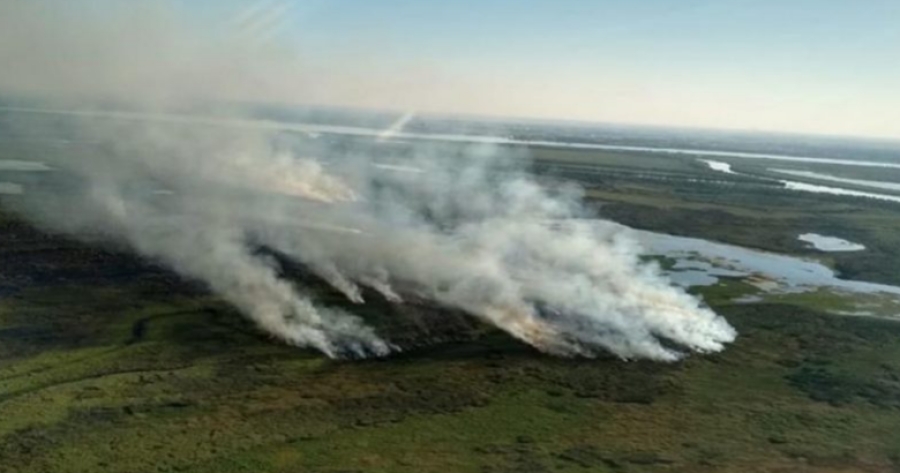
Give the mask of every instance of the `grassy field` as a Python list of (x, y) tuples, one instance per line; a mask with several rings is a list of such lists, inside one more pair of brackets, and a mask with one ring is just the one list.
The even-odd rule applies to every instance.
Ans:
[[(739, 340), (721, 354), (692, 356), (676, 364), (549, 358), (460, 314), (417, 303), (399, 307), (382, 301), (365, 307), (360, 314), (406, 350), (382, 361), (331, 361), (315, 353), (281, 345), (260, 334), (232, 309), (193, 284), (127, 254), (100, 250), (43, 234), (0, 212), (0, 473), (241, 472), (480, 472), (900, 472), (900, 323), (869, 318), (827, 315), (823, 311), (841, 309), (842, 299), (819, 293), (787, 296), (766, 304), (733, 304), (732, 299), (748, 291), (745, 282), (731, 281), (696, 291), (739, 330)], [(888, 206), (780, 192), (766, 188), (765, 181), (720, 175), (688, 158), (637, 157), (628, 154), (543, 150), (537, 163), (548, 176), (578, 177), (597, 212), (633, 226), (824, 259), (850, 277), (896, 283), (897, 211)], [(795, 239), (806, 231), (834, 234), (868, 245), (867, 253), (851, 256), (813, 254)], [(324, 304), (343, 304), (340, 297), (298, 272)]]
[[(712, 171), (692, 157), (647, 155), (588, 151), (543, 150), (535, 155), (537, 168), (544, 172), (580, 182), (586, 189), (586, 197), (598, 214), (632, 227), (684, 236), (704, 238), (746, 247), (819, 259), (832, 266), (846, 278), (900, 285), (900, 273), (895, 268), (900, 267), (900, 233), (896, 230), (900, 217), (900, 204), (822, 194), (807, 194), (784, 189), (763, 177), (734, 176)], [(796, 237), (809, 232), (838, 236), (865, 245), (868, 250), (858, 253), (823, 253), (808, 249)], [(580, 163), (592, 158), (591, 173), (583, 171)], [(659, 161), (667, 162), (667, 166), (656, 166)], [(584, 155), (577, 159), (572, 156), (576, 153)]]
[(223, 304), (201, 297), (172, 298), (139, 285), (110, 287), (50, 288), (2, 301), (0, 337), (4, 347), (0, 367), (0, 471), (19, 472), (177, 471), (196, 472), (364, 471), (368, 472), (491, 471), (684, 471), (897, 471), (900, 457), (900, 324), (860, 318), (828, 316), (786, 305), (717, 306), (741, 332), (740, 340), (723, 354), (693, 357), (672, 365), (615, 360), (561, 360), (544, 357), (492, 330), (466, 341), (415, 349), (390, 359), (363, 362), (335, 361), (266, 340)]

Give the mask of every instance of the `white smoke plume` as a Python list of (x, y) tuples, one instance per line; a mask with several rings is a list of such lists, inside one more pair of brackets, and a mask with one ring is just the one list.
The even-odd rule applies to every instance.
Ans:
[[(29, 190), (19, 197), (23, 214), (42, 226), (83, 238), (123, 245), (205, 284), (265, 330), (291, 344), (317, 349), (330, 356), (381, 356), (394, 350), (389, 334), (377, 334), (355, 315), (320, 305), (295, 283), (283, 277), (278, 261), (260, 248), (302, 264), (356, 304), (365, 304), (363, 286), (396, 303), (413, 296), (466, 312), (549, 354), (591, 357), (605, 350), (627, 359), (677, 360), (685, 351), (714, 352), (736, 337), (729, 323), (666, 281), (653, 266), (642, 265), (628, 230), (609, 222), (585, 219), (576, 188), (543, 187), (524, 171), (525, 155), (498, 146), (421, 143), (393, 147), (389, 138), (414, 117), (408, 113), (378, 139), (313, 137), (235, 116), (213, 119), (159, 114), (199, 98), (197, 84), (210, 84), (205, 92), (247, 90), (267, 81), (244, 80), (252, 76), (286, 72), (264, 60), (211, 43), (185, 25), (175, 9), (163, 8), (143, 17), (126, 8), (113, 16), (116, 20), (143, 21), (137, 39), (124, 28), (103, 28), (93, 19), (77, 25), (24, 2), (0, 0), (0, 30), (20, 24), (0, 39), (0, 58), (17, 70), (10, 81), (0, 81), (0, 91), (37, 92), (71, 100), (104, 95), (138, 104), (140, 111), (127, 114), (72, 115), (64, 123), (40, 124), (42, 134), (64, 135), (72, 142), (50, 153), (44, 146), (40, 159), (73, 181)], [(46, 73), (46, 62), (65, 55), (84, 56), (86, 44), (98, 48), (89, 75), (108, 90), (94, 90), (79, 63), (69, 75), (39, 79), (40, 90), (27, 88), (28, 79)], [(270, 36), (259, 25), (278, 22), (257, 10), (273, 4), (269, 15), (286, 10), (286, 2), (267, 2), (239, 16), (257, 18), (252, 29), (253, 45)], [(37, 113), (18, 112), (24, 124), (11, 124), (34, 135)], [(50, 58), (28, 47), (26, 39), (38, 34)], [(223, 57), (244, 71), (234, 76), (221, 76)], [(156, 82), (148, 87), (140, 72), (148, 70)], [(159, 44), (148, 43), (142, 35), (166, 38)], [(144, 62), (134, 69), (126, 64), (136, 58)]]

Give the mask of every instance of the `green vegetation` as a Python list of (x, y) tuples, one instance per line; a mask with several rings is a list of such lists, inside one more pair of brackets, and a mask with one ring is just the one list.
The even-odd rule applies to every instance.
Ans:
[[(900, 266), (900, 234), (896, 230), (896, 223), (900, 217), (900, 204), (820, 194), (808, 194), (787, 190), (763, 177), (735, 176), (712, 171), (693, 157), (547, 149), (536, 155), (536, 168), (547, 173), (579, 181), (586, 189), (586, 196), (600, 215), (633, 227), (677, 235), (705, 238), (746, 247), (825, 260), (846, 278), (900, 285), (900, 273), (894, 269)], [(868, 250), (858, 253), (821, 253), (807, 248), (797, 237), (809, 232), (838, 236), (865, 245)], [(752, 160), (743, 160), (741, 166), (750, 166), (750, 172), (761, 170)], [(581, 163), (591, 158), (591, 172), (585, 172)], [(656, 166), (660, 159), (668, 162), (667, 166)]]
[(787, 294), (774, 294), (765, 296), (767, 301), (799, 305), (816, 310), (847, 315), (859, 315), (889, 317), (896, 318), (900, 311), (900, 302), (893, 296), (881, 294), (851, 294), (825, 290), (820, 289), (816, 291)]
[[(183, 471), (187, 472), (410, 471), (685, 471), (887, 471), (900, 465), (900, 324), (861, 318), (827, 316), (785, 305), (719, 306), (743, 336), (723, 354), (691, 357), (678, 364), (547, 358), (493, 330), (468, 341), (416, 349), (384, 361), (327, 361), (317, 355), (268, 341), (222, 304), (201, 298), (170, 299), (147, 293), (139, 286), (39, 290), (2, 303), (4, 355), (0, 371), (0, 471), (21, 472)], [(54, 323), (53, 335), (9, 342), (16, 329)], [(85, 308), (79, 318), (66, 318), (63, 307)], [(40, 353), (15, 353), (32, 343), (43, 344)], [(79, 325), (92, 327), (91, 333), (78, 332)]]
[[(694, 291), (739, 329), (740, 339), (723, 353), (692, 356), (677, 364), (627, 362), (610, 357), (593, 360), (566, 360), (547, 357), (462, 315), (414, 302), (399, 307), (385, 302), (354, 308), (406, 351), (384, 360), (335, 361), (269, 340), (226, 305), (190, 283), (129, 256), (43, 235), (0, 211), (0, 473), (251, 472), (479, 472), (879, 472), (900, 471), (900, 323), (873, 318), (826, 315), (825, 311), (853, 311), (868, 303), (875, 314), (897, 313), (893, 301), (852, 298), (825, 292), (771, 296), (766, 303), (736, 304), (734, 299), (757, 291), (746, 281), (726, 278), (719, 284)], [(541, 149), (536, 164), (548, 176), (578, 177), (600, 214), (637, 227), (820, 258), (851, 277), (897, 284), (900, 237), (894, 229), (898, 211), (894, 207), (779, 191), (762, 180), (714, 173), (690, 158)], [(867, 245), (868, 252), (850, 255), (812, 253), (795, 240), (798, 234), (811, 231), (838, 235)], [(343, 304), (342, 298), (299, 271), (287, 270), (290, 277), (302, 279), (325, 304)], [(669, 258), (653, 258), (663, 269), (675, 263)]]

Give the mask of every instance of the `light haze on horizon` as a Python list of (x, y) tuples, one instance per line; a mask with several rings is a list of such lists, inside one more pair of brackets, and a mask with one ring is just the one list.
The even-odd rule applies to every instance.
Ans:
[[(900, 139), (900, 2), (893, 0), (718, 0), (567, 0), (518, 2), (511, 0), (459, 0), (444, 2), (396, 0), (160, 0), (186, 10), (194, 28), (205, 31), (238, 31), (251, 41), (288, 51), (314, 80), (281, 78), (289, 87), (256, 88), (262, 96), (241, 98), (475, 115), (860, 136)], [(115, 4), (110, 0), (82, 0), (80, 5)]]
[(893, 0), (721, 0), (604, 0), (566, 0), (517, 2), (512, 0), (460, 0), (445, 2), (398, 0), (296, 0), (285, 31), (315, 55), (361, 57), (377, 69), (386, 64), (415, 68), (428, 92), (404, 99), (403, 89), (411, 85), (399, 78), (369, 99), (371, 106), (412, 107), (464, 113), (680, 126), (714, 127), (900, 138), (900, 2)]

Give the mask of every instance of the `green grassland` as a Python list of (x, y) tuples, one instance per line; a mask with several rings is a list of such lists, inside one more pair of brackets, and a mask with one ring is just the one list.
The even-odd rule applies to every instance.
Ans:
[[(734, 304), (733, 299), (753, 290), (745, 281), (730, 280), (694, 291), (739, 329), (739, 339), (723, 353), (691, 356), (679, 363), (626, 362), (609, 356), (589, 361), (550, 358), (462, 315), (416, 302), (397, 306), (367, 294), (374, 303), (353, 309), (405, 350), (381, 360), (329, 360), (313, 352), (285, 346), (261, 334), (232, 309), (197, 286), (132, 256), (47, 236), (0, 212), (0, 473), (247, 472), (444, 472), (900, 472), (900, 323), (874, 318), (834, 316), (824, 312), (845, 309), (845, 299), (826, 293), (791, 295), (760, 304)], [(777, 191), (763, 180), (715, 173), (690, 158), (547, 149), (536, 150), (536, 165), (546, 177), (578, 178), (596, 212), (632, 226), (823, 259), (850, 277), (894, 283), (900, 233), (895, 231), (898, 212), (890, 206)], [(867, 245), (870, 251), (852, 256), (816, 254), (804, 248), (795, 237), (809, 231), (838, 235)], [(287, 274), (303, 281), (323, 304), (345, 305), (342, 298), (298, 270)]]
[(900, 324), (863, 318), (827, 316), (785, 304), (718, 306), (741, 333), (739, 341), (723, 354), (694, 356), (681, 363), (624, 362), (617, 359), (563, 360), (546, 357), (489, 329), (467, 340), (415, 348), (386, 360), (333, 361), (267, 340), (224, 305), (204, 297), (171, 298), (136, 284), (111, 287), (47, 288), (2, 301), (0, 338), (4, 343), (0, 377), (0, 471), (21, 472), (183, 471), (187, 472), (376, 471), (390, 472), (469, 471), (631, 471), (896, 471), (900, 463)]
[[(586, 188), (586, 197), (598, 214), (632, 227), (684, 236), (704, 238), (746, 247), (818, 259), (833, 267), (845, 278), (900, 285), (900, 252), (895, 250), (900, 247), (900, 204), (820, 194), (808, 194), (784, 189), (764, 176), (727, 175), (707, 169), (706, 165), (689, 156), (666, 156), (623, 153), (546, 149), (535, 155), (536, 167), (543, 172), (580, 182)], [(858, 253), (823, 253), (808, 249), (797, 237), (809, 232), (838, 236), (865, 245), (868, 250)], [(584, 172), (580, 164), (572, 165), (574, 152), (589, 155), (593, 161), (590, 173)], [(656, 166), (659, 160), (669, 161), (666, 167)]]

